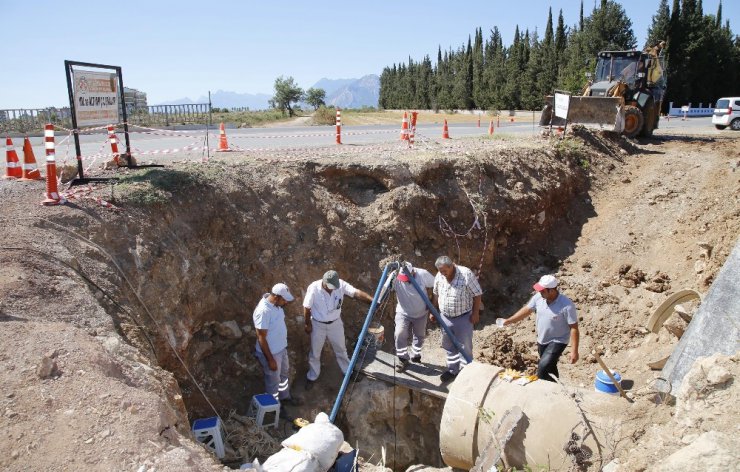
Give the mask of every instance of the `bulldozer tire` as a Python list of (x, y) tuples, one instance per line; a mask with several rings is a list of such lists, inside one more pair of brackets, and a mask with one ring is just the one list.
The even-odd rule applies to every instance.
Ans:
[(624, 127), (623, 134), (630, 138), (636, 137), (642, 129), (644, 124), (644, 117), (641, 111), (636, 106), (625, 106)]
[(644, 119), (644, 123), (640, 131), (639, 135), (643, 137), (650, 137), (653, 135), (653, 131), (655, 127), (657, 114), (656, 112), (654, 103), (651, 98), (646, 104), (643, 113)]

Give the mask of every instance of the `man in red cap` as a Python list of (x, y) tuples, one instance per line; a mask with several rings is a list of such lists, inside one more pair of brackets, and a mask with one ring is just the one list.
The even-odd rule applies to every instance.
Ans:
[[(400, 271), (393, 283), (393, 288), (396, 294), (397, 300), (394, 334), (396, 353), (400, 361), (396, 366), (396, 371), (400, 373), (406, 369), (410, 360), (417, 363), (421, 362), (421, 352), (426, 333), (428, 309), (424, 300), (415, 289), (407, 275)], [(406, 267), (422, 289), (430, 289), (434, 287), (434, 276), (429, 272), (423, 269), (413, 267), (410, 263), (405, 262)], [(410, 348), (411, 356), (409, 354), (409, 336), (413, 332), (413, 342)]]
[(536, 324), (538, 336), (538, 351), (541, 359), (538, 364), (537, 375), (540, 380), (554, 381), (553, 377), (559, 377), (557, 365), (559, 358), (569, 343), (571, 344), (570, 360), (572, 364), (578, 361), (579, 336), (578, 319), (576, 308), (572, 301), (558, 290), (558, 281), (553, 275), (544, 275), (533, 287), (536, 293), (525, 306), (503, 322), (505, 326), (513, 324), (536, 312)]

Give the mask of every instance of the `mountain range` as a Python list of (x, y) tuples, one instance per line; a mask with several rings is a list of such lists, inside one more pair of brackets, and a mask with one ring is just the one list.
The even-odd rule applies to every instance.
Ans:
[(322, 79), (313, 86), (323, 88), (327, 92), (325, 101), (329, 105), (333, 105), (342, 108), (359, 108), (364, 106), (373, 107), (378, 107), (379, 91), (379, 76), (373, 74), (357, 79), (340, 79), (334, 80), (326, 79)]
[[(357, 79), (334, 79), (322, 78), (311, 87), (324, 89), (326, 93), (326, 104), (343, 108), (359, 108), (364, 106), (377, 107), (379, 94), (379, 76), (371, 74)], [(254, 94), (219, 90), (211, 94), (211, 102), (213, 107), (228, 108), (247, 107), (252, 110), (260, 110), (269, 108), (269, 102), (271, 95), (262, 93)], [(187, 97), (159, 103), (161, 105), (176, 105), (208, 102), (208, 96), (200, 96), (197, 101)]]

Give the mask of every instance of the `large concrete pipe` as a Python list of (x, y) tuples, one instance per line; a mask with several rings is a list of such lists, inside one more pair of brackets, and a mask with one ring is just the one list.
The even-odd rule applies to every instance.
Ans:
[[(478, 457), (487, 448), (495, 447), (508, 467), (549, 466), (550, 470), (565, 470), (575, 462), (598, 462), (604, 447), (603, 433), (605, 425), (612, 429), (612, 421), (601, 420), (620, 398), (587, 390), (568, 388), (567, 393), (559, 384), (539, 380), (523, 386), (499, 379), (498, 375), (503, 369), (497, 366), (475, 362), (465, 367), (451, 385), (444, 408), (440, 428), (440, 448), (443, 459), (448, 466), (468, 470), (473, 467)], [(514, 410), (520, 417), (512, 424), (510, 420)], [(503, 425), (504, 418), (508, 418), (507, 425)], [(582, 410), (588, 412), (585, 419)]]

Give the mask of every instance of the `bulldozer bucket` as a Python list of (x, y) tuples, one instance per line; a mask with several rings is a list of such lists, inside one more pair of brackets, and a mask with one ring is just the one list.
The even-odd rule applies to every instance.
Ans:
[[(597, 125), (621, 133), (624, 128), (624, 100), (620, 97), (571, 96), (567, 123), (589, 125)], [(564, 119), (554, 116), (553, 109), (554, 98), (547, 95), (545, 108), (541, 116), (540, 126), (564, 126), (566, 123)]]

